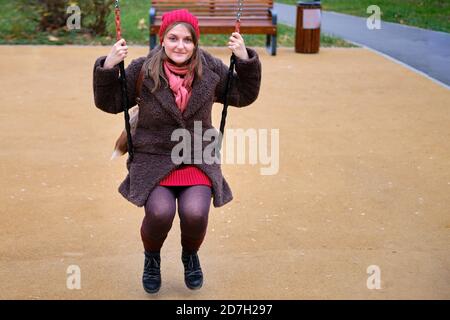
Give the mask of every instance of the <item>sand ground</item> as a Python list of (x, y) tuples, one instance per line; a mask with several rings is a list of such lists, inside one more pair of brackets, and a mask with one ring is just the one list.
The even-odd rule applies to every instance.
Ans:
[[(201, 290), (192, 292), (183, 283), (178, 216), (162, 250), (162, 288), (158, 294), (149, 297), (142, 289), (143, 250), (139, 230), (144, 211), (128, 202), (116, 190), (126, 174), (125, 157), (110, 162), (113, 144), (123, 126), (123, 116), (104, 113), (93, 105), (92, 68), (96, 57), (109, 53), (109, 47), (0, 46), (1, 93), (0, 125), (1, 183), (0, 204), (0, 299), (450, 299), (450, 91), (402, 66), (365, 49), (322, 48), (317, 55), (296, 54), (291, 48), (281, 48), (276, 58), (259, 49), (263, 67), (263, 78), (260, 96), (254, 104), (244, 109), (230, 108), (226, 128), (274, 132), (279, 129), (279, 168), (275, 175), (262, 175), (260, 170), (268, 164), (223, 164), (223, 171), (233, 191), (234, 201), (221, 208), (211, 207), (207, 238), (199, 253), (206, 280)], [(67, 289), (67, 270), (73, 264), (81, 270), (81, 290)], [(368, 266), (380, 267), (381, 289), (367, 289)], [(128, 60), (147, 54), (147, 47), (132, 47)], [(210, 52), (228, 62), (229, 54), (226, 49), (210, 48)], [(214, 123), (219, 126), (221, 106), (216, 104)]]

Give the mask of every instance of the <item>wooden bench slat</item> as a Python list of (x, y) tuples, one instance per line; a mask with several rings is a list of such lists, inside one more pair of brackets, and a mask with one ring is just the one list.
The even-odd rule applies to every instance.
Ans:
[[(207, 2), (208, 3), (238, 3), (238, 1), (236, 0), (153, 0), (155, 1), (150, 1), (150, 4), (155, 3), (203, 3)], [(243, 0), (243, 4), (248, 3), (273, 3), (273, 1), (271, 0)]]
[[(151, 6), (155, 6), (159, 4), (170, 3), (182, 5), (189, 4), (214, 4), (216, 3), (221, 4), (226, 3), (235, 4), (239, 3), (235, 0), (231, 1), (225, 0), (224, 1), (218, 0), (190, 0), (192, 1), (187, 0), (183, 1), (184, 0), (177, 0), (173, 1), (169, 0), (159, 0), (155, 1), (150, 1)], [(243, 5), (256, 3), (267, 4), (273, 5), (273, 1), (271, 0), (244, 0)]]
[[(229, 1), (225, 2), (217, 1), (191, 1), (193, 2), (185, 1), (165, 1), (163, 2), (156, 2), (149, 4), (152, 6), (166, 5), (168, 4), (181, 6), (181, 7), (185, 5), (234, 5), (238, 6), (240, 4), (236, 1)], [(252, 2), (248, 0), (243, 0), (245, 1), (241, 4), (244, 6), (249, 5), (254, 5), (273, 6), (273, 2), (271, 1), (260, 1)]]
[[(183, 9), (194, 10), (207, 11), (211, 10), (215, 11), (223, 9), (232, 10), (233, 9), (236, 13), (238, 9), (237, 7), (229, 6), (222, 6), (218, 7), (210, 6), (205, 6), (201, 7), (197, 6), (184, 6)], [(264, 10), (266, 11), (270, 9), (270, 7), (255, 6), (255, 7), (244, 8), (241, 13), (244, 14), (249, 11), (258, 10)], [(169, 11), (179, 7), (169, 6), (161, 6), (159, 7), (155, 7), (156, 12), (157, 11)]]
[[(223, 26), (235, 26), (235, 25), (234, 21), (228, 20), (219, 19), (215, 20), (208, 20), (202, 21), (202, 24), (200, 24), (200, 28), (203, 26), (217, 26), (219, 29)], [(241, 27), (262, 26), (268, 26), (273, 27), (273, 26), (270, 21), (266, 20), (252, 20), (251, 23), (247, 24), (244, 23), (245, 21), (242, 22)], [(151, 26), (154, 27), (159, 29), (159, 28), (161, 24), (157, 23)]]
[[(218, 24), (222, 22), (226, 23), (235, 24), (235, 19), (228, 19), (227, 17), (221, 16), (212, 16), (201, 20), (201, 23), (198, 24), (201, 25), (204, 23), (213, 23)], [(246, 17), (241, 19), (241, 24), (247, 23), (251, 24), (256, 23), (259, 21), (269, 24), (272, 24), (272, 21), (269, 19), (262, 19), (261, 17), (255, 16), (253, 17)], [(160, 25), (162, 20), (161, 17), (156, 17), (155, 21), (154, 21), (153, 25)]]
[[(276, 35), (277, 33), (274, 27), (270, 26), (246, 26), (241, 28), (241, 32), (243, 35), (248, 34), (259, 34)], [(223, 26), (218, 28), (214, 26), (204, 26), (200, 28), (202, 34), (231, 34), (234, 30), (234, 25), (232, 26)], [(156, 35), (158, 34), (159, 28), (152, 29), (150, 33)]]
[[(212, 15), (208, 16), (204, 16), (204, 18), (201, 17), (203, 16), (198, 16), (199, 21), (199, 25), (203, 23), (203, 21), (213, 20), (218, 21), (215, 23), (219, 23), (219, 20), (223, 20), (228, 21), (235, 23), (236, 19), (233, 17), (226, 16), (220, 15)], [(262, 19), (261, 15), (253, 15), (255, 16), (250, 16), (242, 17), (241, 20), (241, 24), (245, 22), (248, 23), (252, 23), (253, 20), (264, 20), (269, 22), (267, 23), (272, 23), (272, 19), (269, 17), (265, 19)], [(161, 17), (155, 17), (161, 21)]]
[[(230, 33), (234, 31), (235, 24), (234, 21), (226, 20), (218, 20), (214, 21), (208, 20), (210, 21), (203, 21), (200, 27), (201, 33), (205, 33), (207, 29), (208, 33), (212, 33), (211, 30), (215, 29), (223, 32), (215, 32), (218, 33), (224, 33), (223, 30), (229, 30)], [(251, 25), (242, 23), (241, 28), (241, 32), (244, 33), (252, 31), (256, 34), (258, 30), (265, 30), (263, 33), (269, 32), (271, 34), (276, 34), (276, 29), (269, 21), (265, 20), (254, 20)], [(151, 29), (151, 33), (158, 33), (160, 24), (152, 25)], [(220, 26), (217, 25), (217, 22), (220, 22)]]
[[(210, 7), (216, 6), (220, 6), (239, 7), (237, 4), (233, 3), (163, 3), (159, 4), (154, 4), (150, 6), (157, 8), (170, 6), (173, 7), (184, 8), (190, 6), (190, 7), (194, 6), (205, 7), (212, 6)], [(273, 5), (269, 3), (261, 4), (263, 3), (247, 3), (242, 6), (243, 9), (247, 8), (256, 7), (264, 7), (268, 8), (273, 7)]]
[[(197, 18), (201, 19), (205, 19), (209, 16), (221, 16), (226, 17), (230, 19), (236, 19), (236, 14), (231, 11), (211, 12), (200, 12), (192, 10), (190, 12), (197, 16)], [(250, 12), (241, 16), (241, 18), (256, 16), (270, 17), (270, 16), (269, 12), (265, 11), (256, 11), (254, 12)], [(165, 13), (161, 12), (156, 16), (161, 16)]]
[[(188, 9), (192, 8), (203, 9), (213, 9), (217, 10), (222, 8), (231, 9), (237, 11), (239, 7), (231, 5), (227, 6), (226, 5), (220, 6), (206, 5), (202, 6), (194, 5), (184, 5), (183, 7), (168, 5), (162, 5), (160, 6), (156, 6), (154, 7), (157, 11), (162, 10), (177, 9), (181, 8)], [(268, 6), (254, 5), (256, 6), (251, 6), (243, 7), (242, 12), (243, 13), (245, 13), (245, 11), (259, 9), (267, 10), (271, 8), (272, 7)]]
[[(187, 9), (194, 14), (194, 12), (198, 14), (198, 13), (202, 14), (217, 13), (224, 13), (227, 15), (231, 14), (236, 17), (237, 10), (232, 8), (204, 8), (190, 7), (186, 7), (186, 9)], [(241, 16), (249, 15), (254, 14), (262, 14), (266, 15), (270, 13), (269, 12), (268, 8), (257, 8), (250, 10), (246, 10), (241, 13)], [(161, 15), (165, 13), (166, 12), (173, 10), (173, 8), (165, 8), (163, 9), (156, 9), (156, 13), (157, 15)]]
[[(238, 8), (234, 6), (184, 6), (183, 8), (190, 10), (197, 10), (204, 11), (213, 10), (213, 11), (225, 9), (230, 10), (237, 12)], [(258, 10), (266, 10), (266, 11), (271, 7), (261, 6), (252, 6), (254, 7), (249, 7), (243, 8), (242, 13), (243, 14), (244, 14), (249, 11)], [(172, 6), (166, 5), (168, 6), (161, 6), (155, 7), (156, 11), (169, 11), (174, 9), (175, 8), (179, 8), (176, 6)]]
[[(195, 6), (193, 5), (202, 6), (215, 6), (213, 5), (222, 6), (238, 6), (238, 2), (180, 2), (171, 1), (167, 2), (153, 3), (151, 5), (152, 7), (156, 7), (168, 5), (177, 6), (181, 8), (185, 6)], [(244, 7), (249, 6), (260, 6), (273, 7), (273, 3), (268, 1), (269, 2), (249, 2), (245, 0), (244, 1), (242, 6)]]

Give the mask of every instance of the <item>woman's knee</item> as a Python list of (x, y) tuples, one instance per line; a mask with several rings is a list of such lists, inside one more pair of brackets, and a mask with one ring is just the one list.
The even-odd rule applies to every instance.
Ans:
[(180, 215), (184, 217), (189, 217), (196, 220), (201, 220), (208, 216), (209, 211), (211, 202), (211, 191), (210, 187), (199, 185), (189, 187), (181, 191), (178, 201)]
[(193, 229), (201, 231), (206, 228), (208, 221), (209, 209), (210, 208), (204, 205), (195, 204), (191, 204), (187, 206), (180, 206), (179, 210), (181, 226), (185, 228)]
[(151, 205), (147, 207), (146, 206), (145, 218), (148, 222), (153, 224), (162, 225), (171, 224), (174, 218), (176, 212), (176, 208), (173, 206), (165, 204), (158, 204), (154, 205)]
[(176, 206), (175, 197), (171, 194), (166, 192), (167, 190), (156, 189), (149, 197), (145, 205), (145, 218), (146, 222), (153, 224), (162, 225), (171, 224), (174, 218), (176, 211)]

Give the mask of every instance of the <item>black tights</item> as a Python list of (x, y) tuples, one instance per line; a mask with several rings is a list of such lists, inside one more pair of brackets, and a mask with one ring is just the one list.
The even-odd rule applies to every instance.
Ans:
[(178, 211), (180, 219), (181, 237), (181, 242), (183, 249), (188, 252), (196, 252), (199, 248), (206, 234), (208, 220), (208, 216), (211, 200), (211, 187), (204, 185), (196, 185), (192, 186), (156, 186), (151, 193), (148, 198), (145, 205), (145, 216), (142, 223), (141, 230), (141, 237), (146, 252), (159, 252), (172, 226), (176, 211), (176, 199), (178, 199)]

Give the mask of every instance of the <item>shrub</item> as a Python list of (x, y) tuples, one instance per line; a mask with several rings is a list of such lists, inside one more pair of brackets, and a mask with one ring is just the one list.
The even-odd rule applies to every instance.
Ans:
[(17, 2), (18, 8), (23, 12), (27, 12), (28, 18), (36, 22), (38, 32), (52, 32), (66, 27), (66, 21), (70, 14), (66, 12), (69, 5), (76, 5), (80, 7), (81, 13), (81, 22), (82, 32), (94, 35), (105, 35), (108, 17), (112, 12), (114, 0), (80, 0), (76, 1), (62, 0), (21, 0)]

